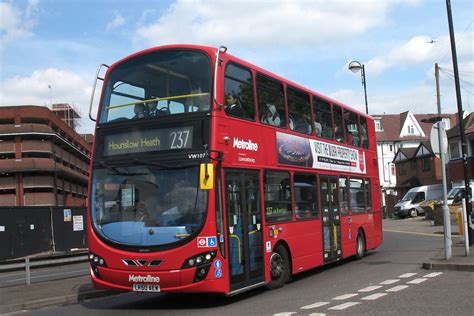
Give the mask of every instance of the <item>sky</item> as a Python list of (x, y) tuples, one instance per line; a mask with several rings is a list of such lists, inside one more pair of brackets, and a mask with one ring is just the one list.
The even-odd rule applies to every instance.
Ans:
[[(137, 51), (166, 44), (185, 43), (227, 47), (229, 53), (325, 95), (365, 112), (364, 93), (360, 73), (352, 73), (347, 67), (350, 61), (355, 60), (365, 64), (369, 114), (395, 114), (410, 110), (416, 114), (437, 112), (434, 63), (441, 66), (440, 84), (442, 113), (456, 113), (457, 109), (446, 5), (446, 0), (228, 0), (24, 0), (0, 0), (0, 106), (21, 105), (48, 105), (52, 103), (73, 103), (82, 115), (80, 132), (92, 132), (94, 125), (87, 117), (93, 82), (99, 64), (110, 64)], [(462, 95), (463, 108), (470, 113), (474, 110), (474, 0), (451, 0)]]

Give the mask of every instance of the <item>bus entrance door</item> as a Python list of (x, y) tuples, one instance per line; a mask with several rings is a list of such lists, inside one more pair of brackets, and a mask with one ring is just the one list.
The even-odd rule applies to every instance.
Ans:
[(264, 281), (264, 275), (262, 221), (262, 215), (260, 202), (259, 173), (254, 171), (232, 170), (226, 170), (225, 175), (226, 211), (228, 240), (229, 245), (229, 270), (231, 291), (235, 291)]
[(340, 214), (338, 192), (338, 179), (334, 177), (328, 177), (320, 176), (320, 193), (321, 199), (322, 219), (324, 259), (324, 262), (329, 262), (337, 260), (342, 257), (341, 244), (341, 231), (340, 222), (341, 224)]

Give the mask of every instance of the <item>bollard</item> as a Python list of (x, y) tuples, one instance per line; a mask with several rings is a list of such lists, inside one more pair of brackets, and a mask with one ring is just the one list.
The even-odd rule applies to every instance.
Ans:
[(457, 219), (459, 227), (460, 236), (464, 236), (464, 227), (463, 214), (462, 209), (459, 209), (457, 213)]
[(26, 257), (25, 262), (26, 278), (26, 285), (30, 285), (31, 284), (30, 267), (30, 258), (28, 257)]

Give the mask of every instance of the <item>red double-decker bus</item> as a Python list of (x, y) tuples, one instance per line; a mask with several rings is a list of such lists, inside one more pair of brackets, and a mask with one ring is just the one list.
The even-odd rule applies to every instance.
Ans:
[(281, 287), (295, 274), (352, 256), (361, 258), (367, 250), (374, 249), (382, 244), (381, 207), (374, 124), (372, 118), (342, 104), (230, 55), (225, 49), (191, 45), (171, 45), (145, 50), (127, 57), (108, 67), (104, 80), (97, 118), (89, 191), (88, 235), (92, 281), (95, 287), (143, 292), (213, 292), (231, 295), (264, 285), (270, 288)]

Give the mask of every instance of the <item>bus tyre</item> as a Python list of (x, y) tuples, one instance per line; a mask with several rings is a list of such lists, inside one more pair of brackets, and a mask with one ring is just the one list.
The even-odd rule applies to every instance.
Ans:
[(290, 275), (289, 266), (290, 268), (289, 261), (289, 257), (285, 247), (280, 244), (278, 244), (274, 249), (270, 259), (270, 266), (271, 282), (266, 287), (271, 290), (276, 289), (282, 287), (288, 280)]
[(363, 233), (360, 230), (357, 237), (356, 248), (356, 254), (355, 258), (358, 260), (363, 258), (365, 254), (366, 250), (365, 238)]
[(417, 217), (418, 213), (416, 209), (411, 209), (410, 212), (409, 211), (411, 217)]

